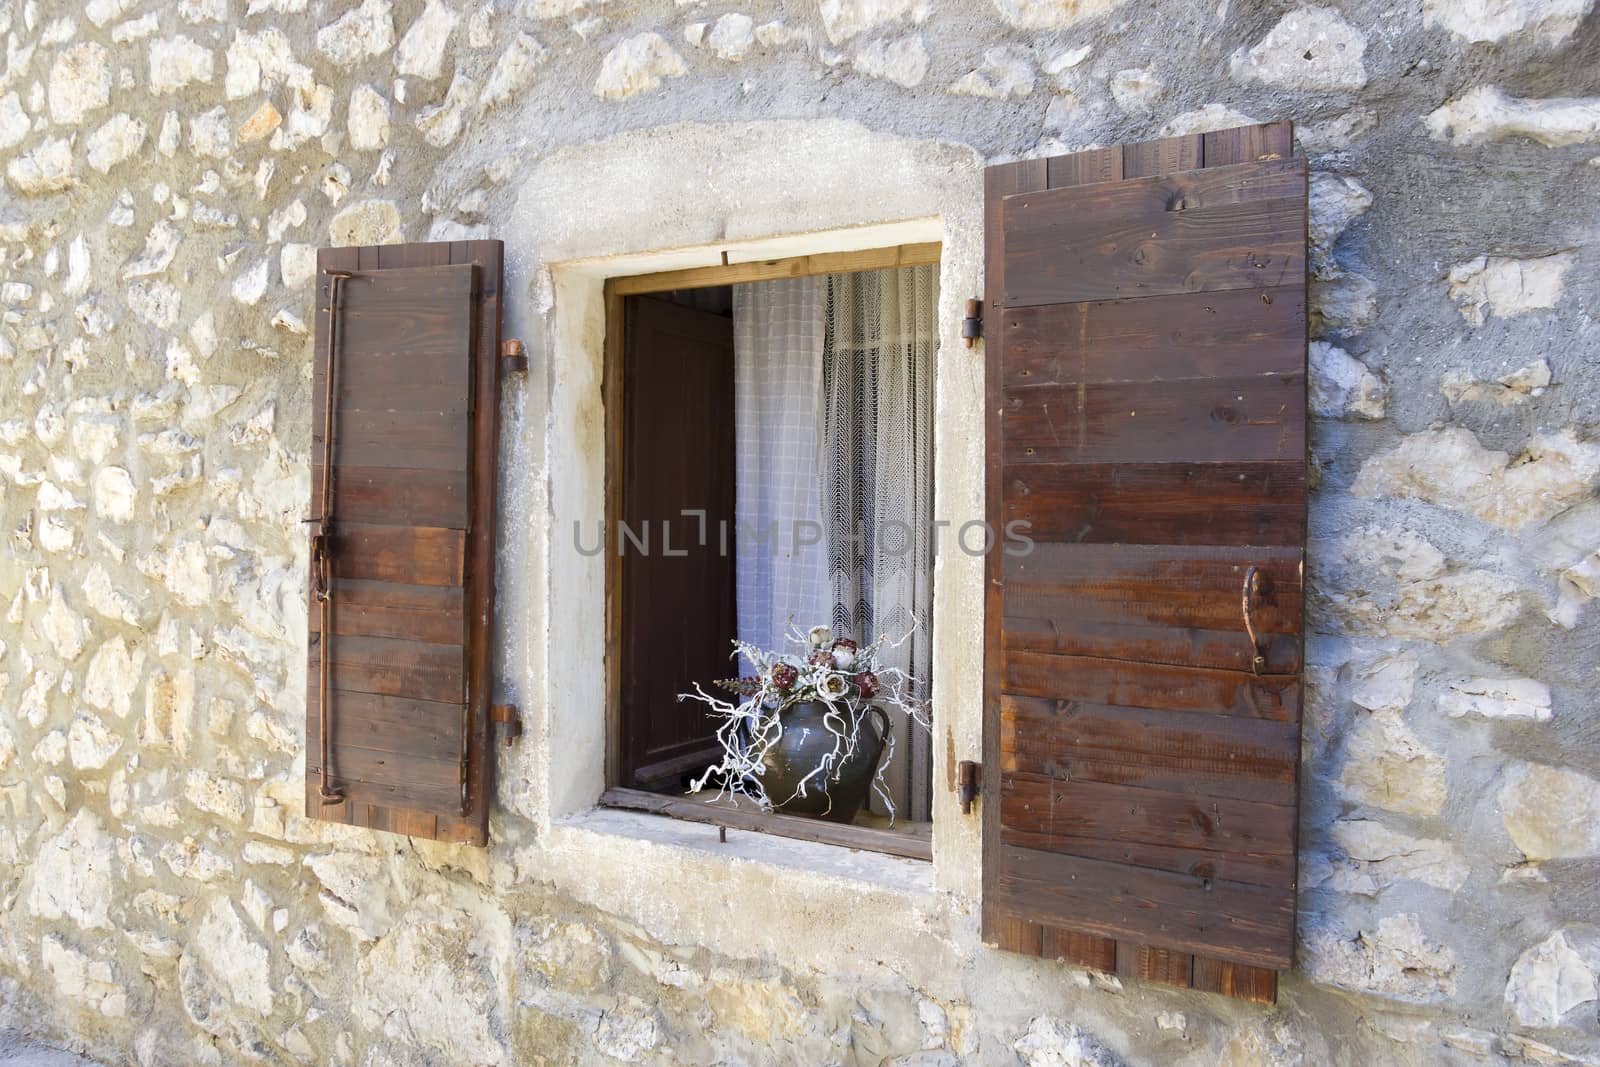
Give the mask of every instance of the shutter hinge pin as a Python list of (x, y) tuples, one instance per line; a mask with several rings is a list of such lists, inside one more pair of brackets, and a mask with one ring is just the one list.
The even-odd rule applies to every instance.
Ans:
[(504, 373), (527, 373), (529, 365), (524, 343), (519, 339), (507, 339), (501, 342), (500, 354)]
[(507, 728), (505, 735), (505, 744), (508, 748), (520, 737), (523, 731), (519, 707), (513, 704), (495, 704), (490, 707), (490, 722), (505, 724)]
[(961, 335), (967, 348), (974, 347), (976, 340), (981, 337), (983, 332), (982, 301), (978, 299), (968, 299), (966, 303), (966, 313), (962, 323)]
[(980, 792), (981, 765), (973, 761), (963, 760), (958, 763), (958, 794), (962, 815), (971, 814), (974, 801)]

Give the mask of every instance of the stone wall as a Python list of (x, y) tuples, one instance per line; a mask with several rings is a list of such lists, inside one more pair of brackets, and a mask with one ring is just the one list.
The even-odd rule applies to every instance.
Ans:
[[(1600, 384), (1600, 211), (1600, 25), (1591, 0), (1421, 0), (1420, 5), (1091, 0), (822, 0), (821, 4), (552, 0), (87, 0), (0, 0), (0, 512), (9, 535), (0, 564), (0, 1022), (118, 1064), (534, 1064), (541, 1063), (1140, 1064), (1600, 1062), (1600, 736), (1590, 719), (1600, 660)], [(562, 566), (557, 528), (595, 487), (575, 445), (591, 433), (593, 319), (574, 314), (591, 257), (938, 217), (947, 249), (945, 318), (976, 283), (980, 163), (1280, 117), (1293, 118), (1312, 167), (1314, 279), (1311, 701), (1305, 736), (1301, 963), (1271, 1010), (985, 950), (977, 940), (974, 830), (940, 794), (934, 866), (763, 838), (584, 809), (596, 793), (595, 707), (573, 698), (566, 628), (593, 598)], [(536, 371), (507, 395), (501, 680), (530, 718), (522, 747), (502, 754), (493, 848), (475, 851), (325, 826), (301, 817), (305, 550), (314, 247), (470, 236), (507, 237), (512, 326), (532, 343)], [(971, 417), (972, 353), (941, 354), (941, 433)], [(941, 630), (941, 693), (971, 695), (974, 629)], [(972, 701), (944, 700), (940, 758), (975, 747)], [(974, 471), (941, 463), (943, 511), (972, 513)], [(952, 566), (937, 593), (948, 606), (980, 603), (979, 576)]]

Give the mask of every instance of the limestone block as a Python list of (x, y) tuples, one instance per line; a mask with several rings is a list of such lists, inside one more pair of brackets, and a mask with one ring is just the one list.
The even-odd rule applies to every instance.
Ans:
[(1496, 86), (1480, 86), (1434, 110), (1426, 118), (1426, 125), (1432, 137), (1462, 146), (1520, 138), (1527, 138), (1549, 147), (1558, 147), (1600, 140), (1600, 98), (1564, 98), (1530, 99), (1511, 97)]
[(6, 176), (13, 189), (25, 196), (44, 195), (69, 189), (78, 183), (75, 161), (70, 140), (63, 138), (48, 138), (11, 160), (7, 165)]
[(131, 519), (136, 501), (136, 490), (131, 476), (125, 468), (112, 466), (99, 469), (93, 477), (92, 497), (96, 514), (113, 522), (124, 523)]
[(401, 39), (395, 57), (396, 70), (402, 75), (428, 80), (436, 79), (441, 75), (446, 44), (459, 19), (459, 15), (440, 0), (428, 0), (423, 10)]
[(41, 919), (69, 921), (84, 930), (113, 929), (108, 910), (116, 896), (119, 879), (114, 842), (93, 810), (84, 808), (76, 811), (60, 833), (42, 843), (32, 866), (32, 886), (27, 899), (29, 913)]
[(120, 1018), (127, 1014), (127, 991), (116, 981), (111, 963), (106, 960), (97, 960), (69, 946), (58, 936), (51, 934), (45, 937), (41, 945), (41, 962), (52, 977), (57, 993), (69, 1000), (79, 1002), (107, 1018)]
[(856, 54), (852, 61), (854, 69), (867, 76), (893, 82), (905, 88), (913, 88), (921, 84), (927, 75), (931, 60), (920, 35), (887, 42), (882, 40), (874, 41)]
[(1365, 36), (1349, 24), (1333, 8), (1306, 6), (1290, 11), (1255, 47), (1235, 53), (1230, 61), (1234, 78), (1260, 81), (1278, 87), (1311, 91), (1361, 89), (1368, 79), (1364, 68)]
[(466, 108), (478, 92), (475, 82), (458, 69), (452, 81), (444, 101), (439, 104), (422, 110), (415, 119), (415, 126), (422, 134), (425, 141), (437, 148), (446, 147), (455, 140), (463, 128)]
[(1398, 710), (1386, 709), (1355, 718), (1344, 748), (1344, 764), (1339, 780), (1343, 793), (1354, 801), (1385, 810), (1419, 816), (1437, 815), (1443, 808), (1449, 791), (1444, 757), (1426, 746), (1404, 721)]
[(180, 757), (187, 755), (193, 731), (194, 697), (195, 682), (193, 670), (183, 669), (172, 673), (154, 672), (145, 686), (145, 713), (141, 739), (144, 745), (173, 749)]
[(1352, 680), (1351, 698), (1357, 705), (1370, 711), (1403, 711), (1411, 702), (1420, 667), (1417, 655), (1409, 650), (1380, 657), (1356, 671)]
[(740, 13), (726, 13), (716, 20), (706, 40), (706, 44), (721, 59), (732, 62), (742, 61), (755, 45), (754, 21), (747, 15)]
[(251, 806), (242, 786), (237, 783), (214, 775), (204, 770), (195, 769), (188, 772), (184, 780), (184, 795), (190, 804), (202, 811), (234, 824), (243, 825), (245, 817)]
[(376, 943), (359, 965), (354, 998), (355, 1016), (376, 1031), (387, 1024), (401, 1028), (396, 1035), (418, 1050), (430, 1050), (441, 1060), (503, 1067), (509, 1060), (499, 1035), (505, 1032), (505, 1006), (493, 976), (491, 960), (475, 945), (482, 929), (478, 920), (464, 911), (422, 903), (404, 914), (393, 930)]
[(107, 105), (110, 99), (112, 68), (105, 48), (95, 42), (82, 42), (58, 53), (48, 75), (48, 100), (51, 122), (63, 126), (78, 125), (86, 115)]
[(687, 70), (684, 60), (659, 33), (643, 33), (625, 39), (610, 50), (603, 59), (593, 92), (604, 99), (619, 100), (659, 88), (665, 78), (682, 76)]
[(1409, 913), (1382, 917), (1373, 928), (1359, 930), (1353, 935), (1329, 923), (1308, 931), (1302, 943), (1302, 965), (1312, 981), (1401, 1001), (1420, 1003), (1439, 1000), (1455, 995), (1457, 963), (1454, 952), (1424, 936), (1418, 916)]
[(1164, 91), (1166, 86), (1153, 70), (1146, 68), (1129, 68), (1115, 72), (1109, 82), (1109, 91), (1119, 107), (1126, 111), (1138, 113), (1151, 110)]
[(1527, 39), (1543, 45), (1555, 45), (1570, 37), (1584, 18), (1593, 8), (1594, 0), (1423, 0), (1424, 25), (1443, 27), (1458, 38), (1474, 43), (1512, 41)]
[(80, 713), (75, 717), (67, 735), (68, 750), (73, 768), (82, 771), (102, 770), (122, 746), (122, 738), (111, 732), (99, 717), (86, 713)]
[(1396, 448), (1365, 461), (1351, 488), (1354, 495), (1417, 499), (1469, 514), (1512, 531), (1546, 521), (1591, 495), (1600, 470), (1600, 445), (1579, 441), (1573, 430), (1541, 434), (1529, 440), (1523, 452), (1515, 458), (1485, 448), (1470, 431), (1459, 426), (1408, 434)]
[(1539, 764), (1515, 764), (1505, 771), (1498, 797), (1503, 823), (1513, 842), (1530, 862), (1600, 855), (1600, 782), (1576, 771)]
[(177, 878), (203, 883), (210, 883), (222, 878), (231, 878), (234, 873), (234, 864), (225, 856), (201, 845), (190, 836), (178, 841), (171, 841), (160, 849), (160, 858)]
[(1023, 54), (1004, 47), (986, 50), (983, 64), (950, 85), (948, 92), (957, 95), (967, 95), (997, 99), (1029, 95), (1035, 87), (1035, 74), (1031, 63)]
[(60, 585), (56, 584), (51, 587), (46, 608), (35, 626), (35, 632), (45, 639), (61, 658), (69, 663), (77, 659), (86, 646), (90, 633), (90, 623), (67, 604)]
[(183, 34), (168, 40), (152, 41), (148, 55), (149, 88), (158, 96), (173, 93), (193, 83), (209, 83), (214, 75), (215, 57), (211, 51)]
[(371, 941), (386, 935), (394, 921), (389, 914), (388, 879), (380, 860), (370, 855), (346, 852), (338, 852), (306, 857), (303, 862), (322, 885), (319, 900), (330, 920), (360, 940)]
[(1522, 954), (1511, 970), (1504, 997), (1522, 1025), (1543, 1028), (1559, 1027), (1566, 1012), (1600, 998), (1594, 974), (1587, 963), (1569, 944), (1563, 931), (1557, 930)]
[(0, 96), (0, 149), (7, 149), (15, 146), (25, 139), (31, 128), (31, 122), (28, 115), (23, 109), (19, 95), (15, 91)]
[(820, 11), (825, 30), (831, 43), (840, 44), (865, 31), (876, 29), (897, 21), (909, 18), (919, 23), (926, 18), (930, 8), (929, 0), (821, 0)]
[(1457, 305), (1463, 317), (1474, 326), (1482, 326), (1488, 317), (1514, 317), (1534, 310), (1555, 308), (1565, 288), (1565, 276), (1577, 260), (1576, 253), (1566, 252), (1522, 259), (1498, 256), (1481, 256), (1452, 268), (1447, 277), (1448, 295)]
[(1369, 210), (1373, 202), (1373, 195), (1361, 183), (1352, 178), (1320, 171), (1310, 174), (1308, 200), (1310, 246), (1308, 250), (1310, 273), (1319, 278), (1337, 278), (1341, 272), (1334, 258), (1334, 248), (1343, 232), (1351, 223)]
[(316, 48), (338, 67), (349, 67), (369, 57), (381, 55), (393, 47), (395, 41), (391, 0), (364, 0), (357, 9), (348, 11), (333, 22), (319, 29), (316, 36)]
[(1590, 601), (1600, 596), (1600, 549), (1558, 574), (1558, 602), (1550, 614), (1551, 619), (1563, 628), (1571, 629), (1577, 625), (1584, 606)]
[(1337, 820), (1330, 829), (1331, 837), (1344, 855), (1326, 864), (1326, 870), (1313, 881), (1338, 891), (1374, 897), (1398, 882), (1412, 881), (1451, 891), (1459, 889), (1468, 877), (1469, 868), (1465, 858), (1455, 845), (1445, 841), (1423, 839), (1400, 833), (1375, 820), (1352, 818)]
[(1438, 709), (1453, 718), (1475, 715), (1487, 718), (1547, 722), (1552, 716), (1552, 697), (1548, 686), (1533, 679), (1519, 678), (1475, 678), (1450, 683), (1448, 690), (1439, 697)]
[(400, 212), (396, 204), (387, 200), (369, 200), (353, 204), (341, 210), (329, 223), (330, 242), (336, 246), (354, 246), (393, 243), (402, 239)]
[(1509, 406), (1526, 403), (1530, 398), (1540, 396), (1552, 382), (1552, 372), (1548, 360), (1541, 359), (1493, 380), (1484, 380), (1467, 371), (1458, 370), (1446, 372), (1441, 381), (1441, 392), (1452, 405), (1467, 402), (1489, 402)]
[(1127, 0), (994, 0), (995, 5), (1004, 19), (1015, 28), (1026, 30), (1052, 30), (1065, 28), (1081, 21), (1098, 18), (1121, 6)]
[(1363, 275), (1340, 270), (1328, 277), (1311, 277), (1308, 289), (1310, 328), (1313, 336), (1324, 337), (1332, 335), (1347, 336), (1358, 333), (1372, 326), (1378, 315), (1376, 283)]
[(1310, 407), (1313, 414), (1328, 418), (1380, 419), (1385, 415), (1388, 388), (1380, 377), (1343, 349), (1326, 342), (1314, 341), (1309, 346), (1310, 387), (1309, 392)]
[[(548, 51), (532, 34), (520, 33), (510, 43), (497, 61), (485, 83), (479, 101), (480, 110), (486, 112), (510, 100), (531, 84), (535, 71), (547, 59)], [(352, 140), (354, 140), (354, 99), (352, 99)]]
[(1031, 1019), (1027, 1031), (1011, 1046), (1027, 1067), (1124, 1067), (1123, 1062), (1093, 1035), (1077, 1025), (1047, 1016)]

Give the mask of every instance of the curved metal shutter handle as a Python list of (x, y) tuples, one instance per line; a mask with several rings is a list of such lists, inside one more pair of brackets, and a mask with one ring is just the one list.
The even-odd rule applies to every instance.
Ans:
[(319, 714), (321, 767), (319, 793), (323, 805), (334, 805), (345, 801), (344, 791), (331, 783), (331, 735), (330, 648), (332, 641), (332, 573), (331, 544), (334, 522), (334, 436), (337, 426), (333, 411), (337, 398), (336, 379), (337, 331), (342, 282), (354, 276), (352, 272), (326, 269), (322, 272), (329, 276), (329, 293), (322, 459), (323, 477), (319, 516), (313, 529), (310, 562), (313, 590), (320, 607), (321, 635), (319, 646)]
[(1261, 584), (1260, 571), (1258, 565), (1252, 565), (1247, 569), (1244, 579), (1241, 600), (1241, 608), (1244, 626), (1251, 647), (1251, 669), (1253, 674), (1260, 675), (1265, 659), (1260, 652), (1259, 642), (1252, 617), (1252, 601), (1255, 595), (1259, 593)]

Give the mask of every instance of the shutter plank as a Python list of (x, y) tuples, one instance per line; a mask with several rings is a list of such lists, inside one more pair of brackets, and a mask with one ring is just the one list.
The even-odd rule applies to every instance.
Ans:
[(1026, 521), (1031, 538), (1047, 542), (1128, 543), (1199, 546), (1224, 544), (1278, 547), (1298, 546), (1304, 542), (1305, 470), (1303, 460), (1286, 462), (1075, 464), (1007, 466), (1005, 475), (1002, 523)]
[(1002, 324), (1007, 346), (1005, 382), (1008, 392), (1036, 386), (1179, 380), (1247, 375), (1299, 373), (1305, 362), (1306, 311), (1303, 287), (1281, 287), (1148, 297), (1141, 301), (1105, 300), (1036, 305), (1006, 310)]
[[(991, 525), (1027, 520), (1034, 551), (988, 562), (985, 687), (984, 932), (993, 944), (1139, 978), (1270, 1002), (1293, 955), (1303, 623), (1301, 570), (1305, 539), (1305, 173), (1287, 122), (1073, 154), (1044, 162), (991, 168), (986, 182), (989, 330), (987, 507)], [(1241, 600), (1252, 567), (1261, 581), (1250, 605), (1259, 647), (1247, 642)]]
[[(369, 636), (335, 634), (331, 644), (330, 664), (337, 687), (344, 690), (459, 704), (464, 699), (465, 675), (462, 645), (425, 644), (409, 640)], [(312, 634), (309, 641), (311, 656), (309, 683), (316, 687), (321, 634)]]
[(1256, 885), (1293, 887), (1295, 808), (1177, 791), (1012, 773), (1003, 778), (1002, 822), (1007, 844)]
[[(335, 609), (332, 613), (332, 628), (336, 635), (396, 638), (437, 645), (459, 644), (464, 637), (463, 590), (460, 585), (416, 585), (393, 582), (337, 578), (333, 582)], [(309, 599), (311, 633), (321, 633), (321, 614), (313, 597)]]
[(1039, 463), (1256, 461), (1262, 458), (1294, 459), (1293, 430), (1304, 424), (1306, 391), (1303, 373), (1239, 377), (1201, 377), (1153, 382), (1041, 386), (1006, 395), (1005, 461), (1010, 466)]
[(997, 904), (1004, 909), (1093, 934), (1130, 939), (1182, 952), (1188, 950), (1255, 966), (1284, 970), (1293, 962), (1287, 947), (1292, 941), (1295, 896), (1292, 890), (1241, 884), (1023, 848), (1002, 844)]
[(1100, 782), (1289, 806), (1294, 804), (1299, 754), (1298, 725), (1293, 723), (1270, 724), (1259, 719), (1100, 705), (1007, 695), (1003, 699), (1001, 750), (1004, 770), (1086, 782)]
[(1008, 265), (1005, 307), (1240, 289), (1261, 289), (1293, 284), (1305, 274), (1305, 173), (1303, 160), (1247, 164), (1058, 190), (1018, 194), (1006, 198), (1002, 212)]

